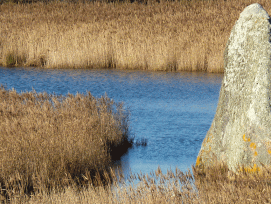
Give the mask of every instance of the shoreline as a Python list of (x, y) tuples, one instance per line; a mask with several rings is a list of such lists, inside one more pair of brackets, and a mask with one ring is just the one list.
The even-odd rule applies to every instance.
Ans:
[[(102, 68), (138, 70), (169, 71), (198, 71), (223, 73), (223, 52), (232, 27), (242, 11), (250, 2), (246, 1), (236, 2), (232, 0), (210, 2), (191, 0), (193, 1), (167, 2), (153, 3), (147, 4), (118, 2), (112, 3), (98, 2), (82, 3), (50, 2), (46, 3), (40, 2), (28, 4), (17, 4), (5, 3), (0, 6), (1, 31), (0, 44), (0, 65), (8, 67), (25, 66), (32, 66), (48, 68)], [(271, 11), (271, 3), (262, 0), (262, 5), (267, 11)]]

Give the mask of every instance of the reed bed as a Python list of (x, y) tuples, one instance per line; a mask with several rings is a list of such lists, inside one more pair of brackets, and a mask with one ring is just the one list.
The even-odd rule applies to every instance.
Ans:
[[(144, 1), (131, 3), (127, 2), (109, 2), (99, 1), (75, 3), (64, 1), (49, 1), (26, 4), (4, 3), (0, 5), (0, 64), (4, 66), (42, 66), (46, 68), (109, 68), (177, 71), (194, 71), (223, 72), (223, 52), (232, 27), (245, 7), (255, 2), (251, 0), (229, 0), (225, 1), (219, 0), (181, 0), (177, 1)], [(257, 1), (270, 13), (271, 2), (266, 0)]]
[(229, 170), (226, 164), (222, 164), (213, 167), (201, 168), (194, 168), (193, 170), (195, 179), (195, 183), (197, 187), (199, 194), (200, 199), (206, 203), (239, 203), (243, 204), (248, 203), (271, 203), (271, 168), (263, 166), (259, 172), (253, 173), (246, 171), (245, 167), (240, 167), (241, 171), (235, 173)]
[[(177, 169), (174, 171), (167, 171), (164, 175), (159, 167), (155, 172), (145, 175), (139, 174), (135, 175), (131, 174), (128, 184), (117, 178), (116, 174), (113, 172), (113, 184), (102, 185), (97, 187), (90, 184), (78, 191), (78, 187), (70, 186), (61, 191), (51, 191), (51, 193), (42, 193), (28, 197), (13, 197), (10, 203), (28, 203), (32, 204), (49, 203), (59, 204), (90, 203), (100, 204), (107, 203), (127, 203), (131, 204), (135, 203), (148, 204), (166, 203), (185, 204), (202, 204), (219, 203), (223, 204), (234, 203), (242, 204), (255, 203), (271, 203), (271, 173), (270, 168), (265, 168), (262, 172), (253, 174), (244, 172), (236, 174), (232, 172), (224, 165), (220, 165), (210, 168), (201, 169), (193, 167), (193, 173), (189, 171), (183, 172)], [(137, 184), (132, 182), (137, 180)]]
[(31, 193), (48, 192), (52, 189), (60, 189), (71, 184), (81, 183), (85, 180), (91, 180), (100, 173), (111, 168), (113, 159), (122, 154), (131, 146), (132, 142), (129, 136), (128, 115), (121, 105), (116, 103), (107, 97), (95, 98), (89, 93), (85, 95), (80, 94), (63, 96), (50, 95), (46, 93), (26, 92), (18, 94), (15, 90), (6, 90), (1, 86), (0, 93), (0, 192), (2, 198), (9, 198), (20, 195), (30, 195)]

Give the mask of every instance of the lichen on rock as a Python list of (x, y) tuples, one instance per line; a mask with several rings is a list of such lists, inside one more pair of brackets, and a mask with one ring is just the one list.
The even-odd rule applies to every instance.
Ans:
[[(217, 110), (212, 125), (209, 130), (203, 143), (197, 159), (197, 166), (202, 164), (210, 166), (216, 163), (224, 163), (228, 165), (231, 170), (235, 171), (241, 167), (255, 169), (264, 165), (271, 166), (270, 144), (271, 138), (271, 118), (270, 114), (271, 108), (271, 86), (270, 82), (271, 78), (270, 74), (271, 68), (271, 37), (270, 33), (271, 29), (270, 18), (268, 14), (260, 4), (256, 3), (246, 7), (233, 27), (224, 52), (224, 76), (221, 87)], [(211, 135), (212, 139), (208, 139)]]

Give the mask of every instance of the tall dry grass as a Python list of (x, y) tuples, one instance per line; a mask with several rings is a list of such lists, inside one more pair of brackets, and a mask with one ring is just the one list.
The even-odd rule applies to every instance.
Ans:
[[(225, 1), (219, 0), (181, 0), (179, 1), (146, 1), (146, 3), (139, 3), (117, 2), (109, 3), (97, 1), (85, 3), (51, 2), (40, 2), (29, 4), (21, 4), (5, 3), (0, 6), (0, 63), (5, 66), (42, 66), (49, 68), (71, 67), (76, 68), (84, 67), (155, 70), (223, 72), (223, 52), (231, 30), (243, 9), (255, 1), (249, 0), (242, 0), (238, 1), (232, 0)], [(271, 2), (266, 0), (257, 1), (270, 13)]]
[[(225, 165), (219, 165), (211, 168), (199, 169), (193, 167), (193, 174), (189, 171), (184, 173), (177, 169), (163, 174), (159, 168), (153, 173), (145, 175), (131, 175), (130, 180), (131, 184), (122, 184), (113, 175), (114, 181), (113, 185), (107, 184), (107, 185), (95, 187), (91, 184), (78, 191), (78, 187), (70, 186), (63, 191), (53, 191), (50, 193), (42, 193), (34, 195), (31, 198), (26, 196), (16, 197), (12, 198), (11, 203), (26, 203), (35, 204), (46, 203), (62, 204), (93, 203), (97, 204), (102, 203), (127, 203), (131, 204), (135, 203), (150, 204), (164, 203), (185, 204), (204, 204), (219, 203), (224, 204), (235, 203), (239, 204), (258, 203), (271, 203), (271, 173), (270, 169), (264, 169), (261, 174), (251, 174), (244, 172), (236, 174), (229, 171)], [(138, 181), (137, 185), (132, 181)]]
[[(169, 171), (164, 175), (158, 167), (156, 172), (146, 175), (131, 175), (129, 180), (132, 185), (123, 183), (122, 175), (118, 175), (110, 168), (112, 163), (112, 156), (121, 149), (124, 151), (130, 145), (129, 141), (128, 117), (120, 104), (115, 103), (106, 97), (96, 99), (89, 93), (85, 95), (79, 95), (57, 96), (44, 93), (27, 92), (18, 94), (15, 90), (6, 90), (1, 86), (0, 91), (0, 199), (3, 203), (103, 203), (212, 203), (271, 203), (271, 168), (265, 168), (260, 172), (252, 174), (243, 171), (236, 174), (232, 172), (224, 165), (211, 168), (199, 167), (193, 169), (193, 174), (189, 171), (184, 173), (177, 169), (175, 172)], [(139, 180), (139, 184), (132, 184)]]
[(1, 86), (0, 92), (0, 195), (9, 198), (14, 196), (40, 192), (45, 191), (46, 193), (53, 189), (61, 188), (68, 185), (82, 182), (87, 179), (92, 180), (97, 173), (103, 172), (111, 167), (112, 163), (112, 158), (121, 155), (132, 144), (129, 138), (128, 117), (121, 104), (116, 103), (107, 97), (95, 98), (89, 93), (85, 95), (78, 94), (74, 95), (71, 94), (66, 97), (50, 95), (43, 93), (27, 92), (19, 94), (14, 90), (6, 90)]
[(246, 171), (244, 167), (241, 167), (241, 171), (235, 173), (229, 170), (227, 166), (223, 164), (212, 167), (202, 168), (194, 168), (193, 170), (195, 179), (195, 183), (199, 192), (199, 196), (204, 203), (238, 203), (242, 204), (249, 203), (271, 203), (271, 167), (264, 167), (258, 172), (254, 173)]

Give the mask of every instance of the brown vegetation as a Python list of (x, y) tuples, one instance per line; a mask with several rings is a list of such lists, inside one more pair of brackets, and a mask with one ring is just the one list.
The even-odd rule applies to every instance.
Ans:
[[(223, 204), (234, 203), (242, 204), (255, 203), (271, 203), (271, 174), (270, 169), (264, 169), (261, 174), (256, 173), (252, 174), (243, 172), (238, 174), (229, 171), (227, 167), (222, 165), (211, 168), (199, 169), (193, 167), (193, 174), (189, 171), (184, 173), (177, 169), (163, 174), (159, 167), (155, 172), (148, 175), (131, 175), (130, 184), (121, 183), (121, 180), (117, 180), (115, 173), (110, 177), (114, 178), (112, 186), (111, 184), (95, 187), (91, 183), (78, 191), (77, 187), (72, 185), (68, 187), (63, 191), (53, 191), (49, 193), (44, 192), (34, 195), (30, 198), (26, 196), (16, 197), (12, 197), (12, 203), (29, 203), (33, 204), (48, 203), (70, 204), (77, 203), (133, 203), (152, 204), (161, 203), (200, 204), (219, 203)], [(137, 185), (132, 181), (138, 181)]]
[(87, 178), (91, 179), (98, 173), (110, 168), (112, 164), (112, 157), (118, 156), (131, 146), (131, 142), (128, 137), (128, 116), (123, 109), (121, 104), (117, 104), (105, 96), (98, 99), (95, 98), (89, 93), (85, 95), (78, 94), (74, 95), (69, 94), (67, 97), (50, 95), (43, 93), (27, 92), (19, 94), (14, 90), (8, 91), (1, 87), (0, 92), (0, 153), (1, 157), (0, 164), (0, 192), (2, 196), (9, 198), (19, 194), (20, 195), (42, 192), (43, 191), (47, 192), (51, 189), (57, 189), (75, 183), (80, 183)]
[[(223, 52), (231, 30), (240, 13), (245, 7), (254, 2), (250, 0), (242, 0), (238, 1), (232, 0), (225, 1), (215, 0), (206, 1), (196, 0), (182, 0), (178, 1), (144, 1), (140, 3), (117, 2), (109, 3), (98, 1), (83, 3), (53, 2), (40, 2), (29, 4), (21, 4), (7, 3), (0, 5), (0, 64), (7, 66), (42, 66), (50, 68), (70, 67), (77, 68), (83, 67), (98, 68), (139, 69), (147, 70), (194, 71), (223, 72)], [(271, 2), (267, 0), (258, 0), (269, 13), (271, 8)]]
[(193, 170), (193, 174), (189, 171), (185, 173), (178, 170), (164, 174), (159, 169), (149, 175), (130, 175), (130, 183), (140, 181), (133, 186), (123, 183), (122, 176), (117, 175), (111, 168), (111, 159), (114, 154), (114, 149), (129, 146), (128, 135), (127, 116), (122, 108), (121, 104), (117, 104), (106, 97), (94, 98), (91, 94), (81, 95), (56, 96), (43, 93), (28, 92), (19, 94), (14, 90), (9, 91), (1, 87), (0, 92), (0, 152), (1, 156), (0, 163), (0, 184), (1, 190), (0, 198), (3, 202), (18, 203), (151, 203), (260, 203), (271, 203), (271, 169), (263, 168), (262, 172), (249, 173), (244, 170), (235, 175), (225, 166), (219, 166), (212, 168), (205, 168), (201, 166)]
[[(106, 97), (95, 99), (90, 93), (83, 95), (54, 96), (43, 93), (28, 92), (19, 94), (14, 90), (8, 91), (1, 87), (0, 92), (0, 189), (1, 201), (15, 203), (271, 203), (271, 170), (266, 168), (260, 173), (249, 173), (245, 171), (235, 174), (224, 165), (211, 168), (193, 168), (193, 174), (189, 171), (185, 173), (178, 170), (162, 174), (160, 169), (149, 175), (131, 175), (130, 182), (141, 181), (133, 186), (122, 184), (112, 169), (110, 169), (116, 148), (129, 146), (127, 116), (121, 105), (115, 103)], [(167, 1), (148, 3), (116, 3), (94, 2), (90, 3), (42, 2), (30, 4), (0, 4), (0, 64), (7, 66), (14, 66), (75, 67), (134, 69), (164, 70), (181, 71), (181, 70), (219, 72), (223, 71), (223, 51), (231, 29), (243, 9), (253, 2), (249, 0), (233, 1), (212, 1), (185, 0), (176, 2)], [(270, 13), (271, 3), (265, 0), (258, 1)]]
[(205, 201), (202, 203), (238, 203), (242, 204), (251, 203), (271, 203), (271, 172), (270, 168), (263, 167), (262, 171), (253, 173), (247, 171), (246, 172), (244, 168), (240, 168), (243, 170), (236, 173), (230, 171), (226, 165), (218, 165), (214, 167), (203, 168), (194, 168), (195, 183), (197, 187), (201, 201)]

